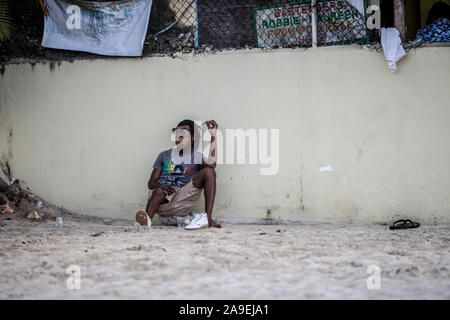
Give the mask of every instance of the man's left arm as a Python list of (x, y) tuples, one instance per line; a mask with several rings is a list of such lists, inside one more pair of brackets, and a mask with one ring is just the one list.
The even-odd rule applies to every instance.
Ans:
[(214, 120), (208, 120), (210, 121), (206, 121), (206, 124), (211, 136), (211, 140), (210, 147), (209, 155), (207, 159), (202, 161), (202, 166), (203, 168), (207, 167), (215, 169), (216, 165), (217, 156), (216, 147), (216, 136), (218, 125)]

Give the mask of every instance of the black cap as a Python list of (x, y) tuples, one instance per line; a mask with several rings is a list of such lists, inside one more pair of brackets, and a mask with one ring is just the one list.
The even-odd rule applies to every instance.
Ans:
[(177, 127), (188, 125), (190, 129), (189, 129), (191, 133), (191, 135), (194, 135), (194, 121), (187, 119), (184, 120), (178, 123)]

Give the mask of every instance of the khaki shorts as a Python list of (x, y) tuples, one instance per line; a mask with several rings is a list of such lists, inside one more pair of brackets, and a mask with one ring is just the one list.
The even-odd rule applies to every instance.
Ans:
[[(190, 182), (181, 188), (175, 187), (176, 191), (170, 195), (166, 194), (165, 198), (168, 202), (160, 205), (158, 210), (156, 213), (163, 217), (174, 216), (185, 216), (192, 212), (193, 209), (197, 206), (201, 193), (202, 189), (199, 189), (193, 186), (193, 181), (191, 180)], [(148, 194), (148, 200), (151, 197), (153, 190), (150, 190)]]

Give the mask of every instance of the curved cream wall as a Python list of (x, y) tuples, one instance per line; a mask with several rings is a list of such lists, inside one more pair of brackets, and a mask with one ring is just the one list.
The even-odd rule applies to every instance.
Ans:
[[(131, 59), (105, 59), (64, 62), (51, 68), (48, 63), (8, 65), (0, 80), (0, 162), (8, 161), (15, 177), (25, 180), (34, 191), (50, 202), (76, 212), (99, 216), (132, 219), (136, 210), (143, 208), (146, 200), (146, 185), (154, 160), (159, 152), (170, 147), (170, 129), (183, 118), (216, 119), (222, 128), (280, 128), (280, 169), (277, 175), (261, 176), (258, 165), (221, 165), (217, 167), (218, 181), (215, 216), (226, 218), (266, 218), (268, 214), (273, 218), (316, 221), (390, 222), (397, 217), (410, 217), (425, 223), (450, 223), (450, 47), (430, 47), (411, 50), (398, 65), (398, 73), (390, 73), (382, 53), (364, 51), (359, 47), (343, 46), (303, 50), (237, 51), (206, 55)], [(319, 173), (318, 168), (330, 164), (335, 171)]]

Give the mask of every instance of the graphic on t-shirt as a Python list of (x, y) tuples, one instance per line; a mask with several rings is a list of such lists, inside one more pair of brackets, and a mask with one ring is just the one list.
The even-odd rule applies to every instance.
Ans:
[(163, 158), (163, 166), (162, 171), (170, 173), (179, 174), (183, 174), (187, 176), (191, 175), (194, 169), (194, 165), (188, 166), (187, 166), (183, 164), (177, 165), (173, 164), (171, 159), (169, 158)]
[[(167, 150), (159, 154), (157, 161), (155, 161), (154, 168), (161, 170), (159, 182), (162, 186), (166, 184), (175, 186), (180, 188), (187, 184), (195, 175), (201, 168), (201, 164), (192, 164), (194, 161), (188, 164), (183, 163), (179, 164), (175, 164), (171, 156), (171, 150)], [(202, 155), (198, 153), (196, 155), (193, 151), (192, 158), (202, 156)]]

